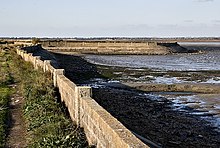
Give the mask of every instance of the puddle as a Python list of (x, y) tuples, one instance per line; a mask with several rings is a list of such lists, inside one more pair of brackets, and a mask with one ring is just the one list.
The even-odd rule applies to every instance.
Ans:
[(189, 81), (185, 80), (190, 77), (177, 77), (161, 76), (157, 77), (149, 75), (138, 77), (140, 78), (132, 77), (132, 75), (128, 75), (130, 76), (123, 76), (118, 79), (125, 80), (134, 80), (136, 82), (144, 83), (148, 83), (165, 84), (172, 84), (189, 83), (196, 83), (200, 84), (198, 83), (207, 84), (220, 84), (220, 77), (217, 77), (206, 80)]
[(87, 82), (85, 84), (81, 84), (81, 86), (89, 86), (93, 88), (105, 88), (112, 85), (116, 85), (120, 83), (119, 82), (118, 80), (107, 80), (100, 78), (93, 78), (91, 79)]
[[(220, 75), (215, 71), (220, 69), (220, 50), (214, 50), (212, 51), (207, 51), (201, 54), (185, 54), (163, 55), (119, 55), (121, 56), (113, 55), (85, 55), (85, 59), (90, 62), (99, 65), (115, 66), (122, 67), (130, 72), (122, 71), (116, 71), (112, 73), (117, 76), (117, 81), (105, 80), (99, 79), (91, 80), (92, 83), (88, 84), (90, 86), (94, 88), (112, 86), (120, 83), (120, 81), (139, 83), (173, 84), (185, 83), (220, 84)], [(172, 109), (184, 112), (201, 117), (220, 130), (220, 95), (206, 94), (200, 94), (180, 92), (163, 92), (159, 93), (145, 94), (140, 94), (157, 101), (164, 101), (165, 98), (173, 102)], [(205, 71), (209, 71), (214, 73), (205, 73)], [(146, 69), (150, 69), (152, 71), (147, 71)]]
[(186, 82), (186, 81), (178, 79), (177, 77), (154, 77), (155, 80), (151, 81), (152, 83), (163, 84), (169, 84), (182, 83)]
[(163, 93), (165, 94), (161, 94), (169, 100), (173, 102), (173, 109), (176, 110), (181, 111), (194, 115), (200, 116), (205, 119), (213, 125), (213, 126), (218, 128), (219, 131), (220, 129), (220, 95), (218, 94), (186, 94), (182, 95), (174, 93), (172, 95), (171, 91), (169, 94)]
[(204, 82), (200, 82), (203, 83), (207, 83), (216, 84), (220, 84), (220, 77), (214, 77), (216, 78), (212, 78)]

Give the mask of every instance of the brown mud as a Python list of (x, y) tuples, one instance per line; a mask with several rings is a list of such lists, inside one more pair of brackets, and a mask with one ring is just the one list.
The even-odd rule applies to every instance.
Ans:
[[(102, 106), (128, 128), (132, 131), (146, 138), (163, 147), (219, 147), (220, 143), (220, 133), (216, 131), (214, 127), (213, 127), (207, 122), (198, 117), (184, 112), (176, 111), (172, 110), (172, 102), (163, 97), (156, 100), (153, 100), (144, 95), (143, 96), (144, 92), (129, 87), (122, 84), (117, 84), (117, 86), (107, 86), (104, 88), (93, 88), (93, 98)], [(84, 84), (88, 83), (90, 79), (97, 78), (105, 78), (97, 69), (96, 65), (91, 64), (87, 62), (79, 56), (68, 55), (58, 54), (54, 54), (57, 60), (60, 68), (65, 68), (65, 75), (70, 79), (76, 83), (80, 84)]]
[[(104, 87), (98, 87), (92, 89), (93, 98), (103, 107), (121, 122), (129, 129), (134, 132), (151, 141), (162, 147), (211, 147), (216, 148), (220, 146), (220, 132), (208, 122), (195, 115), (184, 112), (173, 110), (172, 103), (171, 101), (164, 97), (160, 97), (156, 99), (152, 99), (151, 97), (145, 95), (146, 92), (135, 89), (120, 83), (116, 85), (108, 85)], [(55, 53), (54, 56), (56, 58), (57, 66), (61, 68), (65, 69), (65, 75), (71, 80), (79, 85), (86, 85), (90, 83), (92, 79), (99, 78), (107, 80), (109, 78), (105, 75), (103, 75), (99, 68), (95, 65), (87, 62), (81, 56), (75, 55), (68, 55)], [(34, 55), (40, 55), (38, 52)], [(190, 113), (191, 108), (188, 108)], [(46, 59), (50, 59), (49, 57)]]

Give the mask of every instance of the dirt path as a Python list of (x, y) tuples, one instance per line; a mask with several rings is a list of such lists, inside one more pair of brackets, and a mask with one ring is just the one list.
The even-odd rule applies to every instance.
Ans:
[[(10, 106), (9, 115), (9, 125), (7, 141), (6, 147), (11, 148), (19, 148), (26, 147), (26, 130), (24, 122), (22, 109), (24, 104), (24, 100), (19, 93), (19, 91), (14, 91), (16, 92), (11, 96), (10, 101), (9, 108)], [(13, 87), (17, 90), (17, 86), (15, 85), (11, 86)]]

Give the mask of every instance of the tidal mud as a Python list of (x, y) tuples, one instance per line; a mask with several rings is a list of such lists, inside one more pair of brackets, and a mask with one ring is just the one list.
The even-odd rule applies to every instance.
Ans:
[[(149, 93), (135, 89), (120, 82), (135, 82), (128, 77), (139, 78), (142, 75), (150, 75), (151, 77), (147, 78), (149, 82), (153, 80), (155, 76), (163, 76), (168, 74), (167, 70), (160, 72), (145, 68), (146, 69), (134, 68), (96, 65), (88, 62), (81, 56), (77, 55), (54, 54), (60, 67), (65, 69), (65, 75), (71, 80), (80, 85), (88, 85), (93, 87), (92, 92), (93, 96), (92, 97), (103, 107), (121, 122), (132, 131), (142, 136), (163, 147), (219, 147), (220, 143), (220, 132), (208, 121), (193, 113), (194, 112), (193, 108), (186, 106), (184, 111), (174, 108), (175, 102), (164, 95), (160, 95)], [(151, 74), (155, 74), (152, 77)]]

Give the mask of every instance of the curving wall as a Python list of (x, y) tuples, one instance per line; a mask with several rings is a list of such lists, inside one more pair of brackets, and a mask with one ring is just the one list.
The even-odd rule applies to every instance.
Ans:
[(61, 100), (66, 103), (65, 104), (68, 110), (73, 121), (77, 123), (79, 126), (84, 128), (88, 141), (90, 145), (94, 145), (99, 148), (105, 147), (114, 148), (145, 148), (149, 147), (137, 138), (124, 126), (115, 118), (103, 108), (92, 98), (91, 89), (90, 87), (84, 87), (78, 86), (68, 79), (64, 74), (65, 73), (63, 69), (55, 69), (51, 64), (51, 60), (41, 60), (41, 57), (37, 56), (33, 56), (33, 54), (17, 48), (17, 54), (21, 56), (24, 60), (32, 63), (35, 69), (43, 69), (44, 72), (49, 72), (53, 78), (54, 86), (58, 88), (61, 96)]
[(182, 47), (180, 45), (175, 42), (169, 43), (148, 42), (144, 42), (138, 41), (140, 42), (130, 41), (85, 41), (87, 40), (81, 41), (77, 41), (79, 40), (73, 41), (68, 41), (63, 40), (59, 41), (55, 41), (51, 40), (53, 41), (41, 41), (42, 47), (48, 50), (63, 52), (73, 52), (87, 54), (157, 54), (155, 55), (160, 54), (159, 55), (163, 54), (178, 53), (183, 52), (187, 53), (188, 52), (192, 52)]

